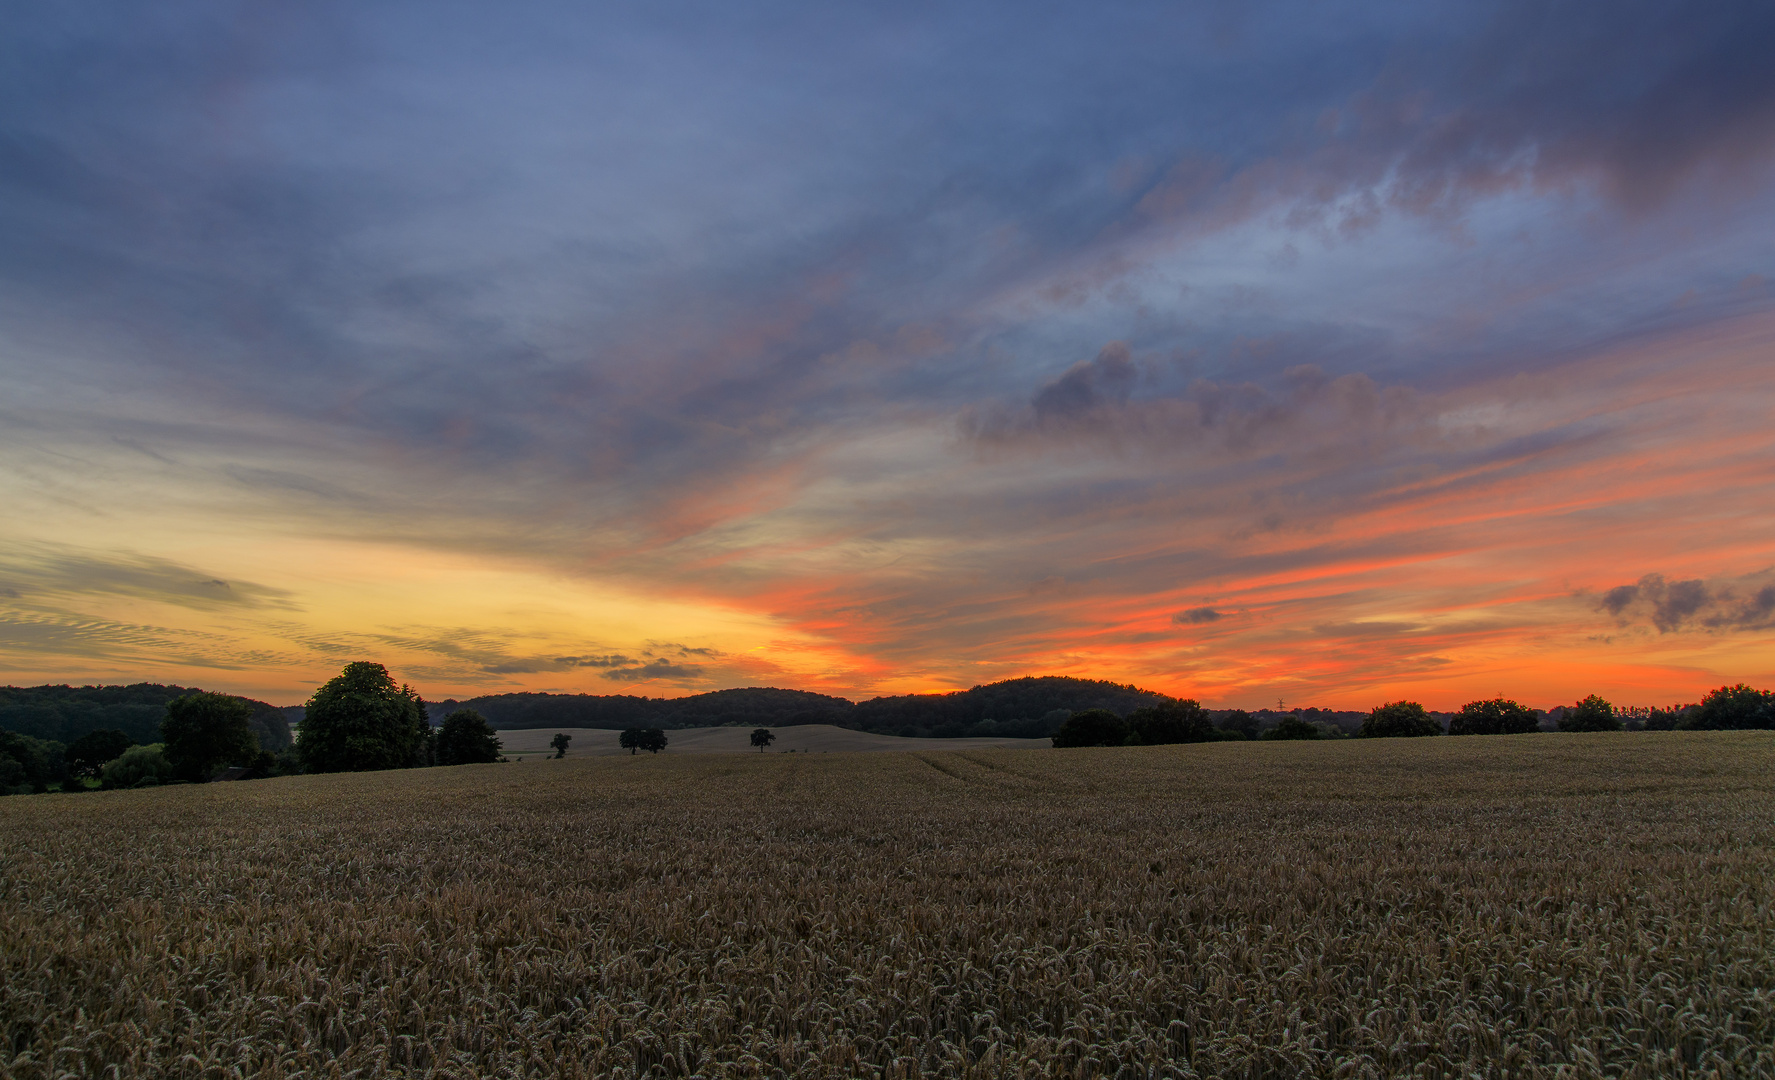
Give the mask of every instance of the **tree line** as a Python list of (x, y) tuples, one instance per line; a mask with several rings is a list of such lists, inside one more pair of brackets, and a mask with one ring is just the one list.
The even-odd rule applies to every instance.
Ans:
[[(1153, 745), (1232, 740), (1307, 740), (1349, 737), (1335, 725), (1286, 714), (1275, 725), (1264, 727), (1245, 710), (1229, 710), (1216, 716), (1192, 699), (1181, 699), (1136, 709), (1124, 716), (1105, 709), (1084, 710), (1071, 715), (1051, 737), (1054, 747)], [(1638, 709), (1624, 713), (1596, 694), (1557, 710), (1556, 727), (1565, 732), (1622, 731), (1636, 719), (1633, 730), (1704, 730), (1775, 729), (1775, 693), (1738, 684), (1714, 689), (1698, 703), (1661, 710)], [(1524, 734), (1539, 731), (1542, 713), (1502, 697), (1467, 703), (1449, 717), (1446, 727), (1419, 702), (1402, 700), (1374, 706), (1353, 735), (1368, 738)]]

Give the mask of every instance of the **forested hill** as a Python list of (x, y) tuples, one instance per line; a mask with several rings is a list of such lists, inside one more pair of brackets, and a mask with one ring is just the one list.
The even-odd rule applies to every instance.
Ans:
[(1103, 707), (1121, 714), (1168, 699), (1164, 695), (1106, 681), (1056, 677), (1037, 677), (1010, 680), (951, 693), (882, 697), (855, 704), (845, 699), (804, 691), (770, 688), (734, 688), (672, 700), (619, 695), (504, 694), (429, 704), (434, 722), (456, 708), (474, 708), (499, 728), (579, 727), (622, 728), (641, 726), (680, 728), (729, 725), (780, 726), (821, 723), (881, 733), (944, 737), (985, 734), (1039, 737), (1050, 733), (1074, 710)]
[[(49, 685), (34, 687), (0, 687), (0, 728), (37, 738), (68, 743), (93, 730), (116, 729), (142, 745), (159, 741), (159, 727), (169, 701), (198, 691), (194, 688), (146, 683), (123, 686), (85, 686)], [(292, 744), (284, 712), (268, 703), (241, 697), (254, 709), (250, 722), (263, 748), (275, 752)]]
[(986, 722), (1002, 725), (1050, 719), (1054, 728), (1073, 711), (1102, 708), (1124, 716), (1137, 708), (1170, 700), (1166, 695), (1108, 681), (1049, 676), (1014, 679), (946, 694), (907, 695), (876, 698), (854, 705), (850, 727), (899, 735), (905, 728), (934, 734), (956, 728), (972, 728)]

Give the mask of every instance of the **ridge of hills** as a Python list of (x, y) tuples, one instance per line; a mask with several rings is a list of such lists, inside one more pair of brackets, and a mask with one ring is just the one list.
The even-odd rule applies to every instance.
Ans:
[[(824, 724), (856, 731), (919, 738), (1039, 738), (1051, 735), (1072, 712), (1100, 707), (1124, 716), (1138, 708), (1173, 699), (1133, 685), (1063, 676), (1015, 678), (947, 693), (882, 696), (859, 702), (815, 692), (771, 687), (732, 688), (677, 698), (524, 692), (484, 695), (426, 703), (433, 723), (459, 708), (475, 708), (498, 729), (655, 727), (671, 730), (730, 726), (781, 727)], [(0, 687), (0, 728), (67, 743), (94, 729), (116, 728), (141, 743), (157, 741), (166, 703), (197, 688), (138, 682), (127, 686), (73, 686)], [(264, 748), (276, 751), (291, 745), (290, 725), (302, 721), (304, 706), (277, 706), (243, 697), (253, 707), (253, 725)], [(1365, 713), (1302, 708), (1251, 712), (1259, 727), (1267, 728), (1289, 714), (1355, 731)], [(1231, 710), (1213, 710), (1217, 720)]]
[[(167, 703), (199, 689), (153, 683), (137, 683), (124, 686), (91, 686), (47, 685), (32, 687), (0, 686), (0, 728), (39, 739), (68, 743), (96, 729), (118, 729), (139, 744), (157, 743)], [(292, 741), (286, 710), (262, 701), (230, 694), (252, 707), (250, 722), (263, 749), (275, 752), (289, 747)]]
[(1036, 738), (1051, 734), (1074, 711), (1102, 707), (1123, 716), (1139, 707), (1171, 700), (1167, 695), (1109, 681), (1047, 676), (1007, 680), (948, 693), (887, 696), (859, 702), (813, 692), (769, 687), (734, 688), (673, 699), (612, 695), (521, 693), (492, 695), (429, 704), (434, 721), (459, 708), (474, 708), (499, 730), (544, 727), (606, 728), (651, 727), (674, 729), (737, 726), (789, 727), (807, 724), (826, 724), (860, 731), (925, 738), (986, 737)]

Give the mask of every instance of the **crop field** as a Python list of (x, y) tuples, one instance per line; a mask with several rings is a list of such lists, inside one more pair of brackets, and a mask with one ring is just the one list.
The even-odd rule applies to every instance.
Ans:
[(602, 757), (0, 800), (0, 1076), (70, 1076), (674, 1076), (1775, 1077), (1775, 735), (1748, 732), (1518, 736), (1059, 750)]

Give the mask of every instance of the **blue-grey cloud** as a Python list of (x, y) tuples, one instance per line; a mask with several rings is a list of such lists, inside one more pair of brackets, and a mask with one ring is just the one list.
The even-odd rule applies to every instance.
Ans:
[(1647, 574), (1633, 584), (1613, 587), (1603, 593), (1597, 606), (1625, 626), (1638, 622), (1650, 623), (1661, 634), (1690, 630), (1723, 631), (1760, 630), (1775, 626), (1775, 583), (1766, 582), (1767, 573), (1737, 580), (1708, 581), (1701, 579), (1669, 580), (1659, 573)]
[(1226, 617), (1226, 613), (1221, 612), (1211, 607), (1197, 607), (1178, 612), (1173, 617), (1173, 622), (1180, 625), (1199, 625), (1216, 622)]
[(703, 674), (705, 668), (699, 665), (679, 664), (663, 659), (659, 659), (637, 666), (610, 670), (603, 673), (602, 678), (613, 681), (628, 682), (659, 680), (677, 681), (692, 680)]

